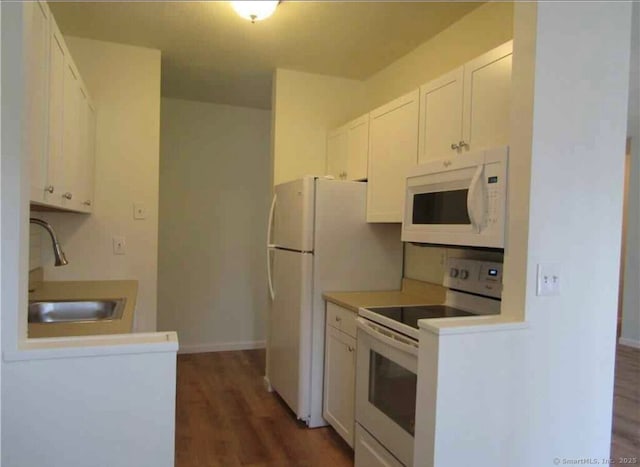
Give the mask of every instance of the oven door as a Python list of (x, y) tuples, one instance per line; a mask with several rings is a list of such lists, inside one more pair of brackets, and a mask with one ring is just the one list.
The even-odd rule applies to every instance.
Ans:
[(368, 431), (405, 466), (413, 466), (413, 456), (417, 381), (417, 365), (418, 343), (407, 337), (359, 317), (358, 322), (356, 378), (356, 421)]

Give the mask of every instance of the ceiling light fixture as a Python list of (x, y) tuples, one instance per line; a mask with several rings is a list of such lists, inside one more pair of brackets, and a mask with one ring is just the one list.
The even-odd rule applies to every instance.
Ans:
[(261, 1), (230, 1), (231, 5), (238, 15), (249, 20), (253, 23), (263, 20), (271, 16), (275, 11), (280, 1), (267, 1), (263, 0)]

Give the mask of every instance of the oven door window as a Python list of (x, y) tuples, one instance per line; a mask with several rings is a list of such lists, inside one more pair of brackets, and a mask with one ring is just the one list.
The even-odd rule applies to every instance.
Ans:
[(369, 392), (368, 396), (369, 402), (391, 419), (412, 436), (414, 435), (416, 402), (417, 375), (371, 349), (370, 357)]
[(467, 202), (468, 189), (457, 189), (455, 190), (431, 192), (427, 193), (417, 193), (413, 195), (413, 202), (412, 225), (434, 225), (438, 224), (455, 225), (471, 225), (471, 222), (468, 215)]

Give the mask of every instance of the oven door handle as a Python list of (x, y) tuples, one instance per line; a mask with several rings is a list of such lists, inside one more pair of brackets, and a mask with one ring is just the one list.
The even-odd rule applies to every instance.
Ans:
[(363, 318), (359, 317), (356, 319), (358, 328), (362, 330), (374, 338), (394, 348), (403, 352), (408, 353), (417, 357), (418, 355), (418, 344), (413, 342), (408, 338), (395, 337), (394, 333), (390, 332), (388, 334), (380, 332), (381, 328)]

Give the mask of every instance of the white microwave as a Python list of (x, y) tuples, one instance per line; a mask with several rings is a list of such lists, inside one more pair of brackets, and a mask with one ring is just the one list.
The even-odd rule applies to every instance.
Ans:
[(464, 154), (456, 158), (433, 161), (413, 168), (406, 178), (406, 191), (401, 241), (432, 244), (496, 248), (504, 248), (506, 216), (508, 146)]

